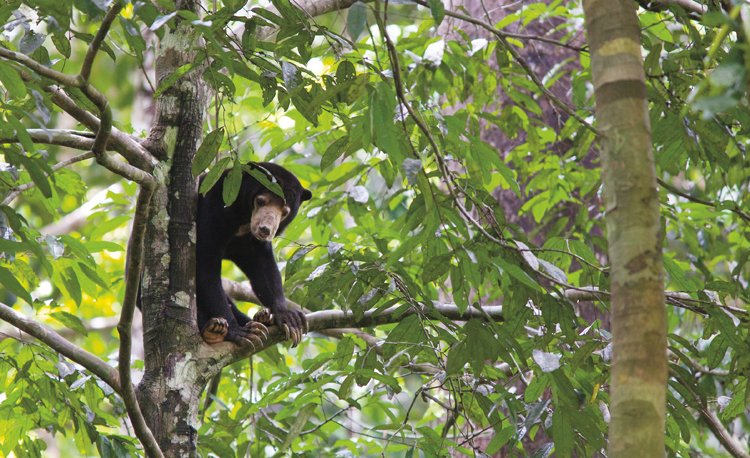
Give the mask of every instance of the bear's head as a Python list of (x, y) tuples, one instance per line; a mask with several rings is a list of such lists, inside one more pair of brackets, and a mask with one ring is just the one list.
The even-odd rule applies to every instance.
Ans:
[(262, 163), (253, 163), (249, 165), (266, 174), (272, 182), (278, 183), (285, 194), (283, 199), (260, 184), (249, 174), (244, 174), (245, 180), (250, 179), (257, 184), (256, 191), (252, 196), (252, 201), (248, 203), (251, 207), (251, 215), (249, 231), (256, 239), (263, 241), (270, 241), (277, 235), (281, 234), (286, 227), (295, 217), (301, 203), (312, 198), (312, 194), (309, 190), (304, 188), (294, 174), (280, 166), (272, 163), (266, 162)]

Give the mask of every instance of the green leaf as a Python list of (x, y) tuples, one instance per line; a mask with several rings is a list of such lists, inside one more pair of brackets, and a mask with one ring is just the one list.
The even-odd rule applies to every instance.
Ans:
[(45, 176), (44, 172), (37, 163), (38, 160), (24, 155), (18, 155), (19, 159), (34, 182), (45, 197), (50, 198), (52, 194), (51, 188), (47, 176)]
[(27, 95), (26, 87), (17, 70), (7, 63), (0, 60), (0, 82), (5, 88), (12, 99), (21, 99)]
[(213, 167), (212, 166), (201, 182), (199, 192), (204, 195), (211, 189), (221, 177), (224, 171), (225, 171), (232, 159), (228, 157), (221, 158)]
[(297, 438), (302, 431), (309, 418), (311, 417), (318, 405), (310, 403), (304, 406), (297, 414), (294, 421), (286, 435), (285, 439), (281, 446), (279, 451), (283, 453), (286, 450), (291, 446), (293, 440)]
[(494, 361), (498, 356), (498, 351), (499, 343), (492, 332), (485, 323), (477, 319), (473, 319), (468, 321), (463, 330), (466, 336), (466, 352), (468, 357), (468, 361), (476, 374), (480, 374), (483, 370), (486, 361)]
[(573, 420), (563, 406), (556, 406), (552, 419), (552, 430), (555, 447), (556, 456), (565, 457), (572, 456), (574, 433), (572, 425)]
[(466, 345), (463, 341), (452, 346), (448, 353), (447, 358), (446, 370), (449, 375), (457, 374), (462, 371), (465, 365), (469, 362), (470, 356)]
[(720, 416), (723, 421), (730, 421), (746, 412), (749, 404), (750, 406), (750, 398), (748, 395), (748, 380), (744, 379), (735, 386), (731, 399), (721, 412)]
[(325, 152), (321, 158), (320, 167), (321, 170), (325, 170), (331, 166), (340, 156), (346, 152), (345, 147), (349, 140), (349, 136), (345, 136), (338, 139), (329, 145)]
[(32, 305), (33, 300), (30, 294), (18, 281), (11, 272), (11, 271), (0, 265), (0, 285), (8, 291), (21, 298), (28, 303)]
[(202, 62), (203, 59), (199, 59), (198, 62), (195, 62), (183, 65), (178, 68), (171, 74), (161, 80), (156, 91), (155, 92), (153, 97), (156, 98), (160, 97), (163, 93), (175, 84), (179, 79), (185, 75), (190, 71), (197, 65)]
[(285, 200), (285, 196), (283, 190), (273, 175), (268, 171), (264, 169), (261, 165), (253, 163), (243, 165), (243, 170), (251, 175), (262, 185), (275, 194)]
[(495, 258), (494, 263), (513, 278), (528, 286), (534, 290), (540, 290), (540, 286), (535, 279), (529, 276), (522, 268), (517, 265), (509, 263), (501, 258)]
[(89, 333), (86, 328), (81, 319), (74, 315), (70, 313), (63, 311), (55, 312), (50, 314), (51, 317), (62, 324), (69, 329), (70, 329), (81, 335), (85, 336)]
[(688, 275), (688, 274), (675, 260), (668, 256), (664, 256), (663, 263), (666, 271), (669, 277), (670, 281), (674, 283), (678, 291), (698, 291), (703, 289), (702, 283), (698, 280)]
[[(8, 111), (6, 111), (5, 115), (8, 122), (14, 129), (19, 141), (27, 153), (31, 153), (35, 150), (35, 146), (33, 141), (29, 135), (26, 129), (20, 121), (13, 115)], [(24, 155), (18, 155), (18, 157), (22, 157)]]
[(424, 341), (424, 331), (421, 321), (417, 315), (410, 315), (403, 318), (393, 330), (389, 334), (384, 348), (384, 352), (388, 358), (397, 352), (396, 351), (405, 345), (410, 346)]
[(452, 255), (448, 254), (435, 257), (426, 262), (422, 274), (422, 282), (427, 283), (437, 280), (448, 272), (451, 266)]
[(12, 240), (10, 240), (0, 237), (0, 252), (10, 254), (14, 254), (20, 251), (27, 249), (27, 247), (24, 242), (20, 242)]
[(53, 33), (51, 39), (52, 41), (58, 51), (66, 58), (70, 58), (71, 52), (70, 40), (62, 33)]
[(355, 345), (353, 339), (346, 335), (343, 339), (339, 340), (335, 354), (332, 360), (334, 369), (339, 370), (343, 370), (348, 367), (354, 351)]
[(67, 267), (61, 275), (61, 277), (64, 287), (68, 294), (74, 301), (78, 305), (80, 306), (82, 299), (82, 292), (76, 271), (71, 267)]
[(222, 195), (225, 205), (228, 206), (232, 204), (237, 198), (242, 182), (242, 168), (236, 161), (234, 166), (228, 173), (223, 183)]
[(485, 453), (493, 457), (516, 433), (515, 428), (508, 426), (497, 432), (488, 445)]
[(206, 169), (215, 158), (222, 143), (224, 135), (224, 128), (220, 127), (210, 132), (202, 142), (195, 155), (192, 166), (192, 173), (195, 178)]
[(352, 389), (354, 381), (354, 375), (348, 375), (341, 384), (338, 391), (338, 395), (339, 399), (348, 399), (351, 395)]
[(347, 18), (347, 26), (346, 24), (347, 31), (351, 39), (356, 42), (366, 27), (367, 13), (367, 7), (363, 2), (357, 1), (348, 9)]
[(730, 340), (726, 338), (723, 334), (719, 333), (713, 338), (706, 351), (707, 361), (707, 368), (716, 368), (722, 361), (730, 344)]
[(428, 0), (429, 7), (436, 26), (440, 25), (444, 17), (445, 13), (445, 9), (442, 0)]

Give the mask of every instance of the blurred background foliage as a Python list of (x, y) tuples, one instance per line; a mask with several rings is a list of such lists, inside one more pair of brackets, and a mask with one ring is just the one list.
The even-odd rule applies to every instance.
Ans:
[[(348, 9), (311, 18), (284, 0), (258, 4), (235, 0), (206, 2), (202, 18), (177, 10), (171, 0), (129, 2), (116, 21), (94, 66), (92, 83), (109, 98), (117, 128), (145, 137), (153, 114), (152, 99), (187, 72), (203, 70), (214, 93), (204, 131), (217, 133), (202, 149), (209, 176), (250, 160), (274, 161), (292, 170), (315, 195), (275, 245), (288, 297), (310, 310), (343, 309), (358, 314), (391, 306), (424, 307), (425, 313), (336, 340), (320, 335), (309, 335), (298, 348), (274, 347), (226, 370), (198, 433), (201, 456), (262, 456), (289, 453), (311, 456), (429, 456), (486, 454), (500, 456), (592, 456), (604, 454), (608, 412), (608, 370), (611, 354), (607, 300), (571, 301), (576, 288), (609, 289), (599, 163), (593, 130), (593, 100), (581, 9), (577, 2), (503, 3), (483, 10), (481, 2), (456, 2), (447, 11), (440, 2), (355, 3)], [(747, 444), (750, 353), (747, 315), (750, 244), (748, 186), (747, 48), (738, 7), (726, 12), (711, 6), (697, 19), (679, 8), (640, 12), (655, 156), (660, 179), (667, 291), (681, 293), (668, 301), (671, 373), (666, 435), (669, 456), (724, 456), (714, 420), (740, 443)], [(79, 153), (67, 148), (33, 143), (27, 129), (81, 129), (51, 103), (44, 78), (28, 77), (13, 63), (0, 59), (0, 133), (3, 161), (0, 168), (0, 301), (59, 329), (84, 348), (116, 364), (118, 342), (113, 329), (123, 296), (124, 257), (136, 188), (88, 160), (54, 171), (50, 167)], [(0, 456), (137, 455), (121, 400), (88, 372), (4, 324), (0, 338)], [(1, 44), (61, 71), (76, 72), (106, 10), (106, 0), (7, 0), (0, 8)], [(154, 47), (177, 15), (201, 30), (206, 51), (195, 62), (154, 87)], [(452, 322), (429, 312), (435, 302), (467, 307), (503, 305), (503, 321)], [(226, 263), (224, 276), (243, 281), (239, 270)], [(35, 185), (14, 199), (5, 198), (23, 183)]]

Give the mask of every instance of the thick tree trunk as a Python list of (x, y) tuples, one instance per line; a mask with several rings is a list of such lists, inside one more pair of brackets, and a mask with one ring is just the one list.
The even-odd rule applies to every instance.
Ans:
[(634, 2), (627, 0), (584, 0), (583, 4), (590, 47), (598, 126), (602, 134), (602, 166), (611, 270), (613, 349), (611, 392), (611, 420), (609, 438), (609, 457), (650, 457), (665, 456), (664, 433), (666, 385), (667, 380), (666, 317), (664, 302), (659, 209), (654, 160), (652, 151), (645, 79), (641, 52), (640, 31)]
[[(195, 328), (195, 233), (196, 186), (191, 171), (191, 163), (202, 136), (202, 126), (206, 108), (208, 91), (202, 76), (202, 68), (190, 72), (159, 96), (156, 102), (156, 118), (146, 145), (160, 161), (154, 174), (158, 183), (152, 201), (147, 235), (142, 290), (145, 362), (145, 374), (138, 391), (142, 411), (165, 456), (195, 456), (199, 398), (206, 381), (206, 367), (194, 357), (202, 342)], [(195, 62), (203, 43), (198, 32), (186, 22), (178, 22), (161, 40), (156, 65), (157, 85), (183, 65)], [(177, 8), (198, 12), (198, 1), (178, 2)]]

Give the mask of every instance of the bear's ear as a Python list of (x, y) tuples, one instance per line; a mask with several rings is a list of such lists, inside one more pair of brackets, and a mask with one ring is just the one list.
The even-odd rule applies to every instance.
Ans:
[(312, 198), (312, 194), (310, 190), (306, 189), (303, 189), (301, 196), (301, 202), (303, 202), (311, 199)]

